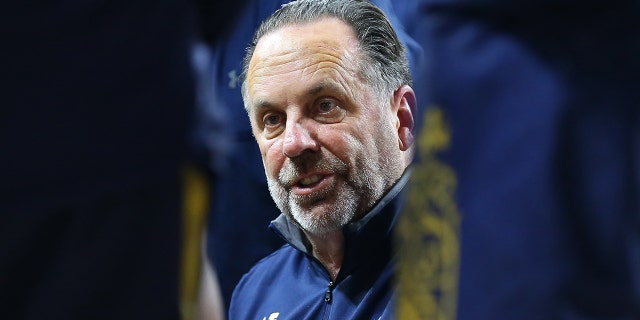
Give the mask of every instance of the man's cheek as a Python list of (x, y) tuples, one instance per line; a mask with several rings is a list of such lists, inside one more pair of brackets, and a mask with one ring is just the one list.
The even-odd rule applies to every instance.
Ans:
[(265, 171), (268, 177), (272, 178), (277, 180), (280, 170), (281, 172), (282, 165), (282, 161), (278, 161), (278, 159), (271, 158), (267, 157), (263, 163), (264, 163), (265, 167)]

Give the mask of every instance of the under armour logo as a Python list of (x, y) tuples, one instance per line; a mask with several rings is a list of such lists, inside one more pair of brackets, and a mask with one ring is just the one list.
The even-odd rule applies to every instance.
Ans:
[(275, 313), (271, 313), (267, 319), (267, 317), (263, 317), (263, 320), (277, 320), (278, 317), (280, 313), (278, 312), (273, 312)]
[(228, 73), (229, 79), (230, 77), (229, 84), (229, 88), (234, 89), (236, 88), (240, 79), (240, 78), (237, 74), (237, 73), (235, 69)]

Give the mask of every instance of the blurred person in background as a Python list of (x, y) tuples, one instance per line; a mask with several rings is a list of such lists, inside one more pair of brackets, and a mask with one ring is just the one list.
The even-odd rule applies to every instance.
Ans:
[(423, 93), (427, 106), (422, 127), (417, 130), (417, 159), (408, 193), (407, 209), (398, 226), (400, 272), (399, 319), (541, 319), (640, 319), (640, 62), (640, 10), (638, 1), (549, 1), (523, 2), (496, 0), (423, 0), (412, 3), (413, 10), (395, 10), (421, 18), (409, 19), (415, 24), (407, 31), (425, 48), (425, 69), (415, 74), (416, 81), (426, 85), (415, 89)]
[(2, 148), (0, 188), (0, 314), (7, 319), (180, 319), (180, 289), (183, 198), (181, 168), (188, 158), (186, 137), (197, 101), (197, 84), (192, 58), (194, 45), (199, 42), (212, 44), (230, 22), (241, 4), (225, 5), (202, 1), (124, 2), (70, 1), (50, 3), (13, 2), (3, 7), (0, 22), (3, 37), (2, 101), (0, 111), (0, 144)]

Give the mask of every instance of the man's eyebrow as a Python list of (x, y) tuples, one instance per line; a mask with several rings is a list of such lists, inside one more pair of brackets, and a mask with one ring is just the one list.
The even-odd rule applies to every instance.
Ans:
[[(305, 92), (306, 96), (314, 96), (324, 91), (329, 90), (339, 90), (340, 87), (334, 83), (325, 81), (321, 81), (316, 84), (309, 89)], [(254, 110), (261, 110), (277, 108), (277, 104), (262, 98), (258, 98), (253, 105)]]
[(258, 99), (253, 105), (254, 109), (258, 110), (263, 109), (270, 109), (275, 108), (276, 105), (273, 103), (267, 100), (262, 99)]
[(325, 81), (321, 81), (310, 88), (306, 93), (307, 96), (312, 96), (316, 95), (325, 90), (338, 90), (338, 86), (333, 83)]

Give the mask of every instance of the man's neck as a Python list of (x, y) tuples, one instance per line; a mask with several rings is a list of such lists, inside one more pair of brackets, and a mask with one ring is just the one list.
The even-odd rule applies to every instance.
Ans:
[(329, 273), (332, 280), (335, 280), (340, 270), (344, 255), (344, 236), (341, 229), (330, 233), (319, 236), (308, 233), (305, 232), (308, 239), (312, 247), (312, 253), (314, 257), (320, 261)]

